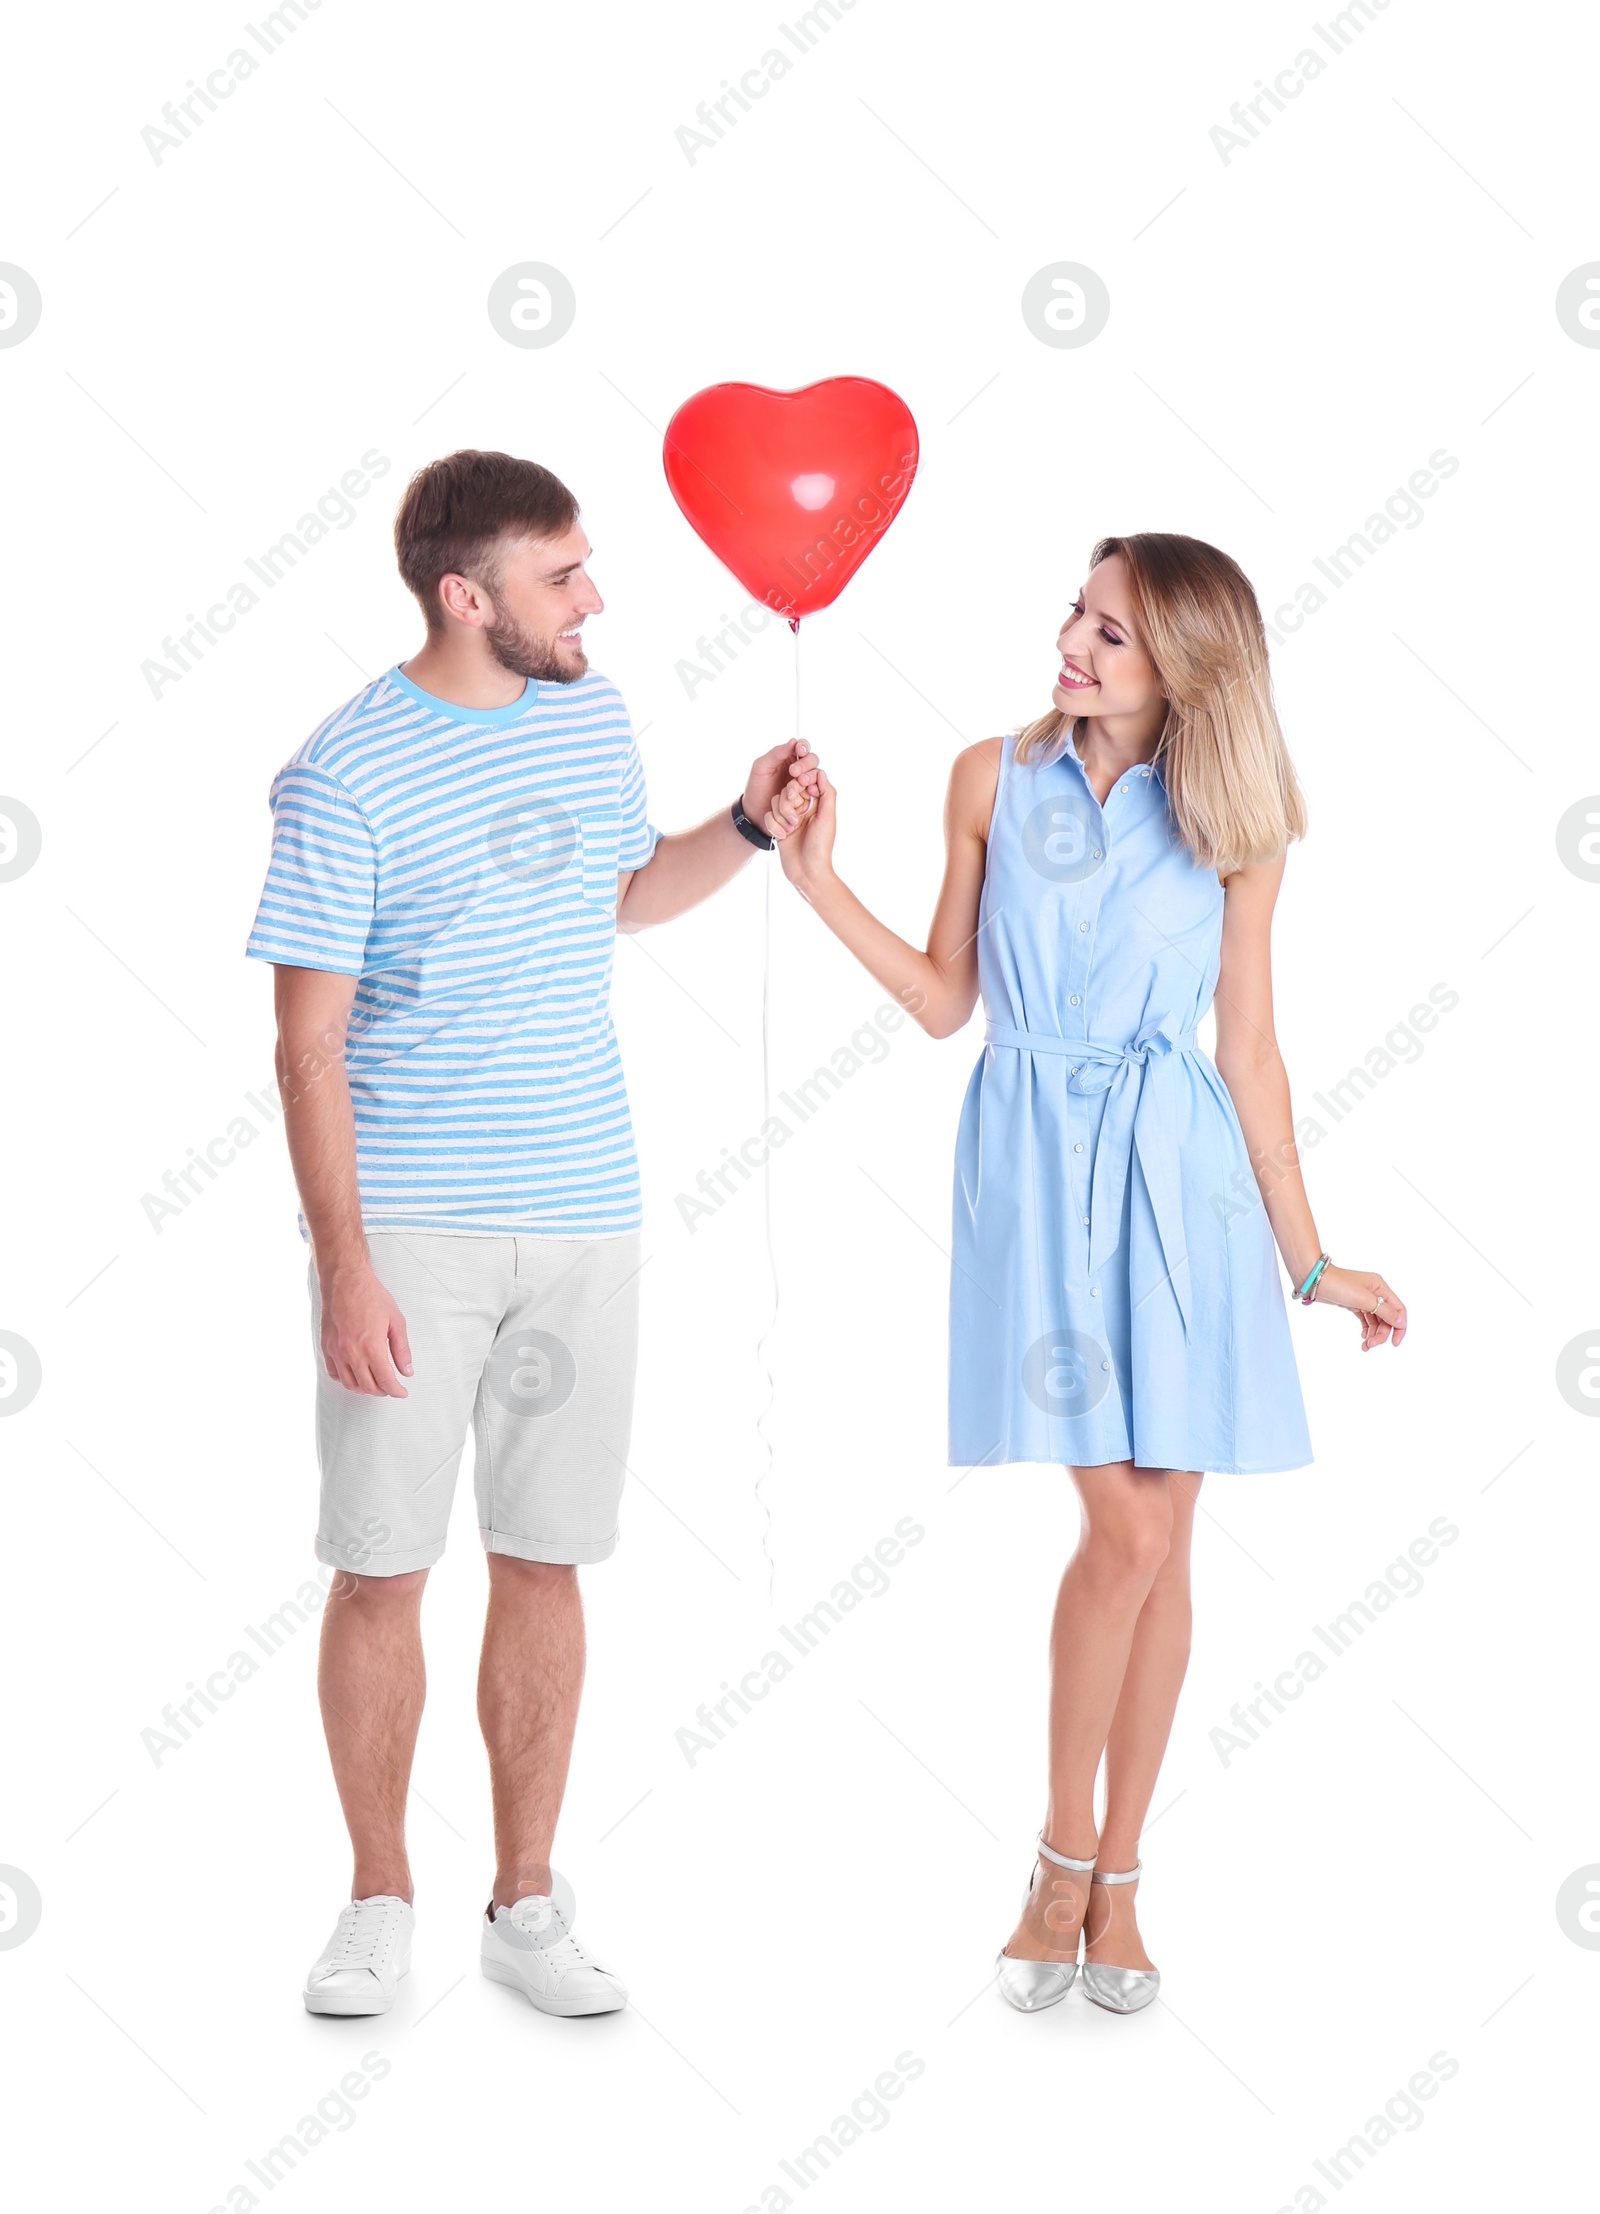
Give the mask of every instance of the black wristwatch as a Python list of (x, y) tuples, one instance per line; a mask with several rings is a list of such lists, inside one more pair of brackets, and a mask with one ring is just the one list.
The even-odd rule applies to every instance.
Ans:
[(741, 796), (734, 801), (731, 811), (732, 820), (739, 833), (753, 845), (768, 852), (775, 850), (776, 840), (751, 820), (744, 809)]

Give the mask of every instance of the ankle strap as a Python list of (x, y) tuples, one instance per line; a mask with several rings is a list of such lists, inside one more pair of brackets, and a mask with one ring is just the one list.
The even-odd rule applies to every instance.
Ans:
[(1134, 1867), (1127, 1872), (1107, 1873), (1095, 1872), (1092, 1878), (1092, 1882), (1104, 1885), (1119, 1885), (1136, 1881), (1142, 1871), (1142, 1861), (1136, 1861)]
[(1080, 1872), (1090, 1871), (1095, 1867), (1094, 1859), (1075, 1859), (1056, 1852), (1045, 1843), (1043, 1833), (1040, 1833), (1038, 1841), (1039, 1854), (1054, 1865)]

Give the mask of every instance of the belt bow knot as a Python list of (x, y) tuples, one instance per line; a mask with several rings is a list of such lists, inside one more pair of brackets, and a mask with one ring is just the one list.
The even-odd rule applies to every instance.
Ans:
[(1167, 1280), (1171, 1282), (1187, 1335), (1191, 1320), (1191, 1294), (1182, 1211), (1180, 1150), (1169, 1082), (1162, 1078), (1180, 1056), (1200, 1050), (1195, 1029), (1172, 1033), (1152, 1024), (1126, 1044), (1070, 1039), (990, 1023), (985, 1033), (988, 1046), (1064, 1058), (1068, 1063), (1067, 1088), (1081, 1095), (1108, 1094), (1091, 1177), (1089, 1274), (1097, 1277), (1118, 1245), (1129, 1163), (1136, 1152), (1155, 1218)]

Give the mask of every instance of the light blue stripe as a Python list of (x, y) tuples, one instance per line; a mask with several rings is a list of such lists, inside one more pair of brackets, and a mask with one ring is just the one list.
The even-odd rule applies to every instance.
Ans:
[[(357, 975), (356, 1021), (346, 1050), (364, 1214), (370, 1224), (408, 1220), (601, 1235), (638, 1226), (638, 1176), (622, 1069), (609, 1014), (615, 871), (641, 865), (654, 849), (643, 774), (623, 701), (607, 680), (592, 673), (575, 685), (534, 684), (513, 707), (469, 716), (423, 695), (391, 670), (330, 715), (273, 781), (273, 854), (247, 952), (260, 959)], [(495, 858), (503, 822), (531, 806), (562, 810), (577, 827), (565, 868), (545, 882)]]

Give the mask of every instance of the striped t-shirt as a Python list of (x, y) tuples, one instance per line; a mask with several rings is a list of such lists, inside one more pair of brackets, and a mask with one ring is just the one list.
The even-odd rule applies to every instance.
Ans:
[(573, 684), (529, 681), (521, 699), (502, 709), (470, 710), (424, 692), (394, 667), (330, 715), (279, 773), (270, 789), (274, 826), (270, 866), (247, 952), (269, 962), (358, 976), (346, 1051), (364, 1226), (582, 1236), (622, 1234), (641, 1222), (638, 1174), (624, 1080), (609, 1009), (618, 873), (647, 863), (659, 834), (647, 821), (644, 775), (623, 701), (611, 682), (592, 672)]

